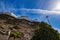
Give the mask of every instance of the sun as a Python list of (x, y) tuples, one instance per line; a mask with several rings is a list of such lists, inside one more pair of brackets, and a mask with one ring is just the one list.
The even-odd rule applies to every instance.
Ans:
[(58, 11), (60, 11), (60, 2), (57, 2), (53, 8), (53, 10)]
[(58, 2), (55, 7), (55, 10), (60, 10), (60, 2)]

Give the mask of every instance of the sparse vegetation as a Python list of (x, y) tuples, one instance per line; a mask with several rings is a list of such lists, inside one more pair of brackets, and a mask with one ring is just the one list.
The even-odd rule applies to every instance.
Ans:
[(14, 37), (14, 39), (15, 40), (15, 38), (20, 38), (22, 33), (20, 32), (11, 32), (9, 36), (8, 40), (11, 38), (9, 37)]

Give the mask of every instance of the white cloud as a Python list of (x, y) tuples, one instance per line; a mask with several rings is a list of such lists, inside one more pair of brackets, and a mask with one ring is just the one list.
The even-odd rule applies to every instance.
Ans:
[(60, 11), (52, 11), (48, 10), (36, 9), (30, 9), (22, 8), (18, 10), (28, 12), (32, 13), (36, 13), (41, 14), (39, 13), (48, 14), (60, 14)]
[[(48, 15), (52, 14), (56, 14), (60, 15), (60, 12), (58, 11), (52, 11), (48, 10), (36, 9), (32, 9), (22, 8), (18, 9), (13, 8), (9, 9), (15, 11), (21, 10), (19, 11), (24, 13), (20, 13), (26, 15), (26, 13), (31, 13), (42, 14), (48, 14)], [(14, 14), (13, 15), (16, 17), (19, 17)]]

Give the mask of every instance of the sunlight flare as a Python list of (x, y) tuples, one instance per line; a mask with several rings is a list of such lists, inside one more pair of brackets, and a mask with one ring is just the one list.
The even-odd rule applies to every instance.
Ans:
[(54, 4), (53, 9), (53, 10), (58, 11), (60, 11), (60, 1), (58, 1)]

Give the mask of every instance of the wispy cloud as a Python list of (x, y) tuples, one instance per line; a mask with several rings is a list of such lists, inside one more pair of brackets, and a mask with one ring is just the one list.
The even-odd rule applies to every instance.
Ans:
[(52, 14), (56, 14), (60, 15), (60, 12), (58, 11), (53, 11), (40, 9), (33, 9), (21, 8), (18, 9), (14, 8), (10, 8), (9, 11), (19, 11), (24, 13), (20, 13), (26, 15), (27, 13), (31, 13), (42, 14), (48, 14), (48, 15)]
[(46, 14), (60, 14), (60, 12), (58, 11), (52, 11), (48, 10), (36, 9), (32, 9), (22, 8), (17, 10), (24, 11), (32, 13), (36, 13), (41, 14), (39, 13)]

